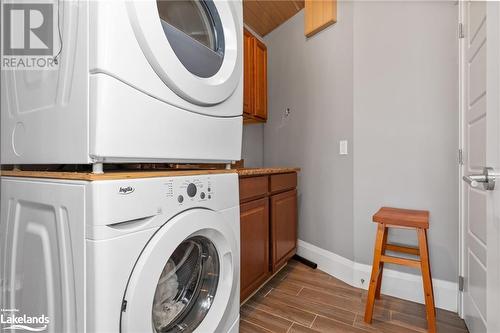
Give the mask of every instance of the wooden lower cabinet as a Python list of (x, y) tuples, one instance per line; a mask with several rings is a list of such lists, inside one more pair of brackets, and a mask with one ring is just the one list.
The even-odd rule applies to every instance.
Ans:
[(241, 245), (241, 300), (245, 300), (255, 290), (270, 276), (269, 265), (269, 201), (266, 196), (265, 198), (245, 203), (240, 206), (240, 223)]
[(297, 245), (297, 206), (296, 173), (289, 173), (267, 176), (256, 176), (240, 178), (240, 223), (241, 245), (241, 292), (240, 298), (243, 302), (258, 289), (269, 277), (280, 269), (295, 254)]
[(281, 268), (295, 253), (297, 245), (297, 190), (293, 190), (271, 196), (271, 234), (272, 256), (272, 271), (275, 272)]

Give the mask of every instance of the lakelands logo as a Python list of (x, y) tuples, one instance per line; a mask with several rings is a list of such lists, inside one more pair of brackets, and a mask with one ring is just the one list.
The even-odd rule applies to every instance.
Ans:
[[(10, 1), (5, 1), (2, 5), (2, 40), (1, 51), (2, 55), (1, 66), (3, 70), (28, 69), (26, 70), (56, 69), (58, 63), (57, 58), (60, 52), (59, 46), (55, 56), (54, 44), (55, 34), (59, 37), (58, 15), (54, 15), (54, 4), (41, 2), (33, 3), (18, 0), (14, 2)], [(54, 21), (54, 16), (57, 16), (57, 22)]]
[(25, 314), (19, 314), (19, 309), (0, 309), (0, 327), (2, 327), (2, 330), (20, 330), (36, 332), (41, 332), (46, 331), (50, 322), (50, 318), (44, 315), (34, 316), (29, 316)]

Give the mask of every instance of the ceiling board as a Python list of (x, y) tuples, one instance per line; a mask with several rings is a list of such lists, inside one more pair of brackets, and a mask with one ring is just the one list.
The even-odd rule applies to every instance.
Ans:
[(293, 16), (304, 7), (304, 0), (243, 0), (243, 6), (244, 22), (253, 30), (261, 36), (264, 36)]

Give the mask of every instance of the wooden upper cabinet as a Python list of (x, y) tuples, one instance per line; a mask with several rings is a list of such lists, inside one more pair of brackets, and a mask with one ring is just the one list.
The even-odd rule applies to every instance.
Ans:
[(267, 46), (250, 33), (248, 30), (244, 29), (244, 96), (243, 107), (244, 117), (246, 122), (265, 122), (267, 119)]
[(254, 38), (251, 33), (244, 29), (244, 71), (243, 75), (244, 79), (244, 99), (243, 110), (244, 114), (248, 115), (252, 115), (253, 111), (254, 103), (254, 82), (253, 78), (254, 74)]
[(255, 60), (254, 64), (255, 68), (255, 100), (255, 106), (254, 115), (259, 118), (266, 120), (267, 118), (267, 48), (265, 44), (254, 38), (254, 56)]
[(329, 26), (337, 22), (337, 0), (305, 0), (304, 32), (306, 37), (310, 37)]

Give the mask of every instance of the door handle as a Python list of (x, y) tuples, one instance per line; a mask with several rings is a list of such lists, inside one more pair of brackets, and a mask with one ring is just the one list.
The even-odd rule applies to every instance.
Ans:
[(495, 185), (496, 179), (499, 175), (495, 173), (493, 168), (489, 167), (485, 167), (482, 174), (475, 174), (463, 176), (463, 180), (468, 183), (471, 187), (476, 188), (481, 184), (484, 190), (488, 190), (490, 191), (495, 189)]

